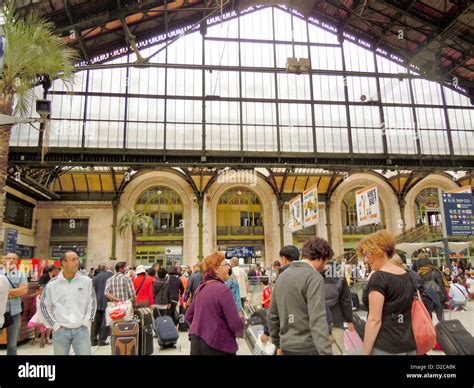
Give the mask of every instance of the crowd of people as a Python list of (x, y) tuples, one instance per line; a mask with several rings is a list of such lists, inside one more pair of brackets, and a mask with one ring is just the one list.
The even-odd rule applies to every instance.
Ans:
[[(420, 254), (414, 266), (409, 266), (395, 253), (395, 238), (389, 231), (382, 230), (360, 240), (357, 253), (367, 267), (367, 283), (363, 290), (362, 301), (368, 311), (365, 327), (355, 327), (360, 324), (354, 312), (354, 305), (348, 278), (330, 270), (334, 253), (329, 243), (323, 239), (315, 237), (306, 242), (301, 251), (294, 245), (284, 246), (270, 270), (253, 264), (247, 272), (235, 256), (229, 260), (220, 252), (216, 252), (195, 263), (192, 269), (182, 269), (179, 263), (167, 268), (156, 264), (148, 268), (142, 265), (131, 268), (124, 262), (116, 262), (113, 266), (102, 265), (87, 272), (80, 269), (76, 252), (67, 252), (60, 258), (60, 267), (47, 266), (39, 280), (36, 312), (29, 322), (30, 327), (35, 327), (43, 345), (48, 343), (52, 332), (53, 354), (68, 355), (72, 346), (76, 355), (91, 355), (93, 346), (108, 346), (110, 333), (106, 313), (108, 303), (130, 301), (135, 308), (145, 307), (153, 309), (154, 317), (170, 316), (176, 326), (185, 321), (191, 345), (191, 355), (236, 355), (238, 348), (238, 338), (243, 337), (248, 323), (246, 309), (252, 302), (250, 298), (255, 285), (261, 286), (257, 306), (264, 313), (262, 343), (272, 342), (278, 355), (327, 355), (344, 353), (344, 337), (346, 332), (359, 332), (363, 338), (362, 354), (369, 355), (401, 354), (406, 355), (416, 354), (416, 345), (411, 323), (411, 307), (416, 290), (420, 290), (426, 309), (440, 321), (444, 320), (444, 310), (448, 308), (465, 311), (468, 300), (474, 298), (474, 276), (469, 263), (453, 261), (450, 266), (439, 268), (424, 254)], [(23, 274), (16, 270), (17, 256), (9, 253), (3, 261), (8, 274), (0, 277), (0, 326), (5, 325), (7, 332), (7, 355), (17, 354), (17, 341), (21, 320), (21, 296), (27, 292), (27, 281)]]

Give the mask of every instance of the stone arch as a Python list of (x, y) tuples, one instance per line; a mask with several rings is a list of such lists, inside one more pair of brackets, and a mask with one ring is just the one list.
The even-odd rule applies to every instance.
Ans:
[[(198, 232), (197, 228), (198, 220), (198, 207), (195, 195), (192, 188), (186, 180), (177, 172), (170, 170), (158, 170), (154, 171), (145, 171), (136, 176), (129, 182), (120, 198), (118, 210), (118, 221), (124, 215), (126, 211), (133, 207), (143, 192), (156, 186), (162, 186), (174, 190), (179, 196), (182, 202), (183, 206), (184, 232), (183, 230), (183, 263), (189, 265), (196, 261), (198, 253)], [(132, 251), (131, 241), (129, 237), (122, 237), (117, 233), (117, 257), (121, 260), (130, 262)]]
[(278, 257), (280, 247), (279, 216), (277, 200), (272, 188), (266, 180), (257, 174), (256, 185), (250, 186), (240, 183), (222, 183), (215, 181), (210, 187), (206, 195), (204, 221), (204, 246), (203, 248), (205, 256), (211, 253), (217, 249), (217, 206), (220, 198), (227, 190), (237, 187), (246, 187), (257, 195), (262, 205), (264, 213), (264, 230), (265, 252), (265, 266), (270, 266), (273, 260)]
[(341, 218), (341, 211), (342, 201), (346, 193), (358, 186), (368, 186), (373, 184), (377, 184), (379, 192), (379, 197), (385, 211), (386, 225), (388, 230), (395, 234), (400, 234), (402, 230), (399, 226), (399, 222), (401, 215), (397, 197), (390, 186), (384, 179), (373, 174), (363, 173), (358, 173), (351, 175), (342, 183), (338, 187), (331, 196), (330, 218), (331, 242), (336, 257), (344, 252), (343, 243), (343, 230)]
[(416, 223), (414, 212), (415, 208), (415, 201), (417, 197), (424, 189), (431, 188), (440, 188), (445, 191), (453, 190), (459, 187), (454, 181), (446, 176), (438, 174), (430, 174), (415, 185), (411, 189), (407, 194), (405, 198), (405, 220), (407, 229), (415, 227)]

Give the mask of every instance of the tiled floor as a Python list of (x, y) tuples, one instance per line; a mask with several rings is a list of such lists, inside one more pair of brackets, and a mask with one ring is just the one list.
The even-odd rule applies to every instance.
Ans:
[[(190, 355), (190, 342), (188, 339), (188, 334), (181, 332), (176, 348), (170, 349), (160, 350), (157, 340), (154, 341), (154, 351), (153, 355)], [(28, 356), (37, 355), (53, 355), (53, 349), (52, 345), (45, 345), (45, 347), (41, 349), (38, 344), (34, 345), (31, 345), (31, 341), (25, 341), (18, 346), (18, 355), (24, 355)], [(111, 354), (111, 350), (110, 346), (104, 346), (102, 347), (96, 346), (92, 348), (92, 354), (98, 356)], [(238, 339), (239, 348), (238, 355), (250, 355), (251, 353), (244, 339)], [(0, 356), (6, 354), (6, 349), (3, 345), (0, 349)]]
[[(474, 335), (474, 301), (470, 301), (467, 307), (467, 311), (451, 311), (445, 310), (445, 319), (458, 319), (470, 333)], [(190, 355), (190, 344), (187, 333), (180, 333), (180, 337), (177, 344), (176, 348), (172, 349), (167, 349), (160, 351), (157, 341), (154, 341), (154, 355)], [(31, 345), (31, 341), (27, 341), (20, 344), (18, 350), (18, 355), (53, 355), (53, 350), (52, 345), (46, 345), (42, 350), (37, 343), (37, 345)], [(238, 340), (239, 348), (238, 355), (252, 355), (251, 351), (243, 338)], [(96, 346), (92, 348), (93, 355), (111, 355), (111, 350), (109, 346), (101, 347)], [(429, 355), (443, 355), (444, 353), (440, 351), (431, 351)], [(6, 354), (5, 346), (0, 346), (0, 356)], [(366, 319), (366, 312), (362, 311), (357, 312), (362, 318)], [(437, 324), (437, 319), (434, 317), (434, 323)]]

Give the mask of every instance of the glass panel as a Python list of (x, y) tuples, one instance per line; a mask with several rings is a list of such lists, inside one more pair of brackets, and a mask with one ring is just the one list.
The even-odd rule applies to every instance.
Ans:
[[(239, 72), (214, 71), (212, 72), (206, 72), (206, 96), (234, 97), (239, 97)], [(253, 73), (242, 73), (245, 74), (253, 75)], [(202, 94), (202, 91), (201, 91), (195, 95)], [(249, 86), (254, 86), (251, 82)], [(202, 88), (200, 85), (196, 89)]]
[(49, 141), (49, 147), (80, 147), (82, 142), (82, 133), (83, 123), (82, 121), (60, 120), (51, 120), (50, 132)]
[(474, 147), (471, 145), (474, 144), (474, 131), (453, 131), (451, 132), (453, 143), (453, 149), (455, 155), (474, 155)]
[(417, 137), (411, 108), (393, 107), (383, 107), (384, 113), (386, 133), (389, 153), (398, 154), (412, 154), (416, 153), (416, 137)]
[(378, 107), (350, 106), (351, 123), (352, 131), (353, 148), (355, 153), (379, 152), (377, 153), (383, 152), (382, 137), (379, 109)]
[(202, 145), (202, 101), (168, 100), (167, 105), (167, 132), (166, 147), (172, 149), (200, 149)]
[(194, 32), (179, 38), (174, 42), (167, 47), (167, 53), (168, 63), (187, 64), (198, 64), (202, 63), (202, 37), (199, 32)]
[[(372, 101), (376, 101), (378, 100), (376, 83), (376, 79), (371, 77), (347, 77), (348, 93), (349, 101), (358, 101), (356, 102), (365, 101), (367, 102)], [(364, 101), (362, 96), (366, 96)]]
[(277, 74), (278, 81), (279, 95), (279, 99), (295, 99), (310, 100), (310, 80), (309, 75), (283, 74)]
[(234, 38), (238, 38), (238, 25), (239, 21), (236, 17), (235, 19), (227, 20), (223, 23), (219, 23), (213, 26), (208, 27), (207, 37), (219, 37)]
[(471, 107), (470, 101), (469, 98), (462, 95), (446, 87), (443, 87), (444, 89), (445, 96), (447, 105), (455, 105), (462, 106)]
[(258, 73), (242, 72), (242, 88), (243, 86), (242, 95), (243, 98), (275, 98), (275, 75), (272, 73)]
[(348, 152), (347, 120), (346, 117), (345, 106), (339, 105), (315, 105), (316, 138), (318, 152)]
[(312, 69), (333, 70), (342, 70), (342, 55), (341, 51), (339, 47), (331, 48), (333, 47), (310, 47), (311, 55), (311, 59)]
[(416, 108), (416, 112), (419, 126), (420, 129), (446, 129), (446, 124), (443, 110), (439, 109), (425, 108)]
[(129, 91), (130, 94), (147, 95), (165, 95), (165, 80), (166, 68), (141, 68), (139, 69), (131, 67), (129, 75), (130, 78)]
[(407, 69), (399, 64), (380, 55), (376, 55), (377, 63), (377, 68), (379, 73), (391, 73), (393, 74), (408, 73)]
[(118, 68), (99, 70), (90, 70), (89, 90), (90, 92), (105, 93), (125, 93), (126, 75), (126, 67), (122, 68)]
[(309, 17), (310, 23), (308, 23), (309, 31), (310, 42), (315, 43), (338, 44), (338, 42), (336, 34), (330, 33), (319, 27), (313, 24), (323, 25), (327, 25), (326, 23), (322, 23), (316, 19)]
[(84, 114), (85, 96), (79, 96), (55, 95), (51, 95), (51, 117), (59, 119), (83, 119)]
[(34, 124), (35, 128), (29, 124), (19, 124), (12, 126), (10, 140), (10, 146), (28, 146), (37, 147), (39, 139), (39, 131), (35, 127), (39, 127), (38, 124)]
[[(259, 12), (254, 12), (243, 16), (239, 18), (240, 26), (240, 30), (241, 38), (245, 39), (254, 39), (269, 40), (273, 39), (272, 16), (272, 8), (261, 9)], [(274, 12), (278, 12), (277, 10)]]
[(88, 104), (87, 119), (92, 120), (124, 120), (125, 98), (113, 97), (108, 97), (88, 96)]
[(313, 75), (313, 93), (315, 101), (321, 100), (340, 101), (345, 101), (344, 88), (344, 77), (340, 76)]
[(284, 104), (279, 104), (280, 114), (280, 125), (281, 133), (282, 151), (297, 152), (308, 152), (313, 151), (313, 138), (312, 131), (311, 108), (310, 104)]
[(133, 98), (128, 98), (128, 121), (145, 121), (160, 122), (164, 122), (164, 110), (165, 104), (163, 99), (155, 99), (149, 98), (145, 99)]
[(474, 109), (448, 109), (448, 117), (450, 124), (451, 129), (460, 129), (469, 130), (473, 131), (474, 125)]
[(381, 93), (382, 101), (389, 103), (411, 103), (409, 84), (409, 79), (385, 78), (379, 78)]
[(372, 52), (346, 40), (345, 40), (343, 44), (344, 51), (346, 64), (346, 69), (349, 71), (375, 72), (374, 56)]
[(276, 105), (269, 103), (243, 103), (244, 139), (243, 137), (244, 146), (244, 150), (255, 151), (277, 151), (276, 118)]
[(127, 148), (152, 149), (160, 149), (164, 148), (164, 123), (155, 123), (133, 122), (129, 122), (127, 126)]
[[(239, 44), (235, 42), (219, 41), (205, 41), (206, 62), (204, 62), (208, 65), (219, 66), (238, 66), (239, 62)], [(194, 63), (201, 63), (202, 59), (197, 59)]]
[(124, 122), (111, 122), (89, 121), (86, 124), (86, 131), (85, 146), (95, 148), (119, 148), (123, 147)]
[(440, 85), (436, 83), (421, 79), (413, 79), (412, 82), (414, 95), (414, 99), (416, 104), (429, 104), (440, 105), (442, 104), (442, 100), (440, 88)]
[(167, 95), (186, 96), (202, 96), (202, 71), (198, 70), (180, 69), (168, 69)]
[(434, 155), (439, 154), (449, 154), (447, 134), (446, 131), (426, 130), (420, 130), (420, 138), (421, 144), (422, 154), (430, 154)]
[(272, 44), (256, 43), (241, 43), (241, 60), (242, 66), (247, 67), (274, 67), (274, 59), (273, 46)]

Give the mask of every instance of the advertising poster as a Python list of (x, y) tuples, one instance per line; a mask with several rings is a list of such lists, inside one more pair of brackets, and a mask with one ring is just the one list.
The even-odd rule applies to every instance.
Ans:
[(302, 205), (301, 196), (299, 195), (289, 202), (289, 229), (293, 232), (303, 229), (303, 224)]
[(316, 225), (319, 221), (318, 196), (317, 185), (307, 190), (303, 193), (303, 209), (304, 223), (304, 227), (308, 227), (314, 225)]
[(357, 216), (358, 226), (370, 225), (371, 224), (376, 224), (380, 222), (380, 214), (378, 192), (377, 185), (372, 185), (368, 187), (355, 192), (356, 198)]

